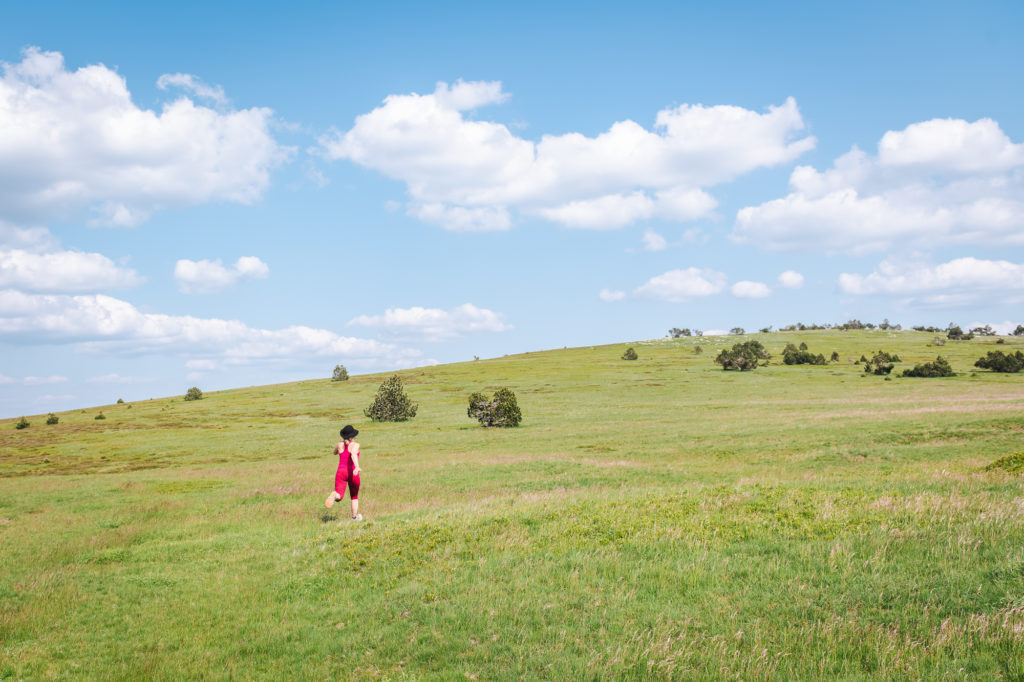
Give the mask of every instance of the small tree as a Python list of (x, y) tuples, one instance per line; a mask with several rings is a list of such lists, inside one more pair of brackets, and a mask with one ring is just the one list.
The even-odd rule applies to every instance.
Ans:
[(192, 387), (187, 390), (184, 399), (186, 401), (202, 400), (203, 396), (202, 391), (197, 387)]
[(1024, 325), (1018, 324), (1012, 333), (1015, 336), (1024, 336)]
[(635, 350), (631, 347), (626, 350), (622, 356), (622, 359), (627, 360), (637, 360), (638, 356)]
[(413, 403), (404, 390), (403, 383), (398, 375), (394, 375), (382, 383), (379, 388), (372, 404), (364, 410), (364, 415), (374, 421), (405, 421), (415, 417), (418, 407), (418, 403)]
[(1017, 373), (1024, 370), (1024, 353), (1018, 350), (1014, 353), (1010, 353), (1001, 351), (989, 351), (986, 356), (975, 362), (975, 366), (980, 368), (1002, 373)]
[(30, 427), (30, 423), (24, 416), (16, 423), (15, 428), (21, 430)]
[(346, 369), (343, 365), (336, 365), (333, 371), (332, 377), (332, 381), (346, 381), (350, 378)]
[(887, 353), (880, 351), (874, 355), (870, 361), (866, 362), (864, 369), (865, 373), (880, 375), (886, 375), (890, 374), (894, 366)]
[(736, 335), (741, 335), (745, 334), (745, 330), (743, 328), (739, 327), (735, 327), (731, 329), (730, 330), (729, 334)]
[(936, 357), (935, 362), (928, 362), (916, 365), (913, 369), (903, 370), (903, 377), (951, 377), (956, 375), (947, 361), (941, 355)]
[(467, 411), (467, 416), (477, 420), (486, 427), (515, 427), (521, 423), (522, 417), (514, 392), (505, 387), (498, 389), (490, 401), (482, 392), (474, 392), (469, 398), (469, 405)]
[(105, 415), (101, 412), (97, 414), (94, 418), (94, 420), (104, 420), (106, 419)]
[(123, 398), (117, 398), (119, 399), (115, 402), (118, 404), (124, 404), (125, 400), (124, 402)]
[(840, 358), (839, 359), (839, 355), (837, 351), (833, 351), (831, 355), (830, 360), (832, 362), (838, 362)]
[(714, 361), (722, 366), (723, 370), (732, 370), (747, 371), (756, 369), (761, 360), (766, 360), (771, 357), (760, 342), (754, 340), (734, 345), (731, 350), (722, 350)]
[(804, 342), (800, 342), (802, 343), (798, 346), (799, 350), (804, 351), (808, 350), (808, 345)]
[(59, 417), (53, 413), (49, 413), (46, 420), (46, 425), (54, 425), (59, 423)]
[(671, 338), (675, 338), (688, 337), (692, 334), (691, 330), (687, 328), (680, 329), (675, 327), (669, 330), (669, 334)]

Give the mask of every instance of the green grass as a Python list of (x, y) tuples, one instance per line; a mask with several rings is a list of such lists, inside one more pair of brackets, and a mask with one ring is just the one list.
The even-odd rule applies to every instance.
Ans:
[[(663, 340), (535, 353), (401, 372), (408, 394), (421, 405), (416, 419), (400, 424), (368, 424), (361, 415), (386, 374), (207, 393), (190, 403), (181, 396), (60, 413), (58, 425), (0, 423), (0, 679), (454, 679), (1024, 679), (1024, 481), (1018, 468), (1024, 427), (1024, 376), (975, 371), (973, 361), (996, 346), (994, 338), (930, 347), (934, 333), (821, 331), (756, 335), (777, 358), (752, 373), (721, 372), (712, 358), (738, 338)], [(333, 483), (336, 431), (347, 422), (358, 425), (363, 451), (362, 525), (347, 521), (347, 500), (328, 512), (322, 504)], [(517, 429), (484, 429), (464, 415), (470, 392), (513, 388), (525, 419)], [(959, 376), (940, 379), (865, 376), (855, 359), (882, 349), (901, 355), (894, 373), (943, 354)], [(789, 341), (842, 360), (822, 367), (784, 366), (777, 355)], [(637, 349), (638, 361), (620, 360), (627, 346)], [(1001, 350), (1024, 347), (1008, 337)]]

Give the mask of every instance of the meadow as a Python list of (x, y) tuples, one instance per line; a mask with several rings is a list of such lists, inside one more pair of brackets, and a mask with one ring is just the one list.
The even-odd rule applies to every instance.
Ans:
[[(79, 679), (987, 679), (1024, 680), (1024, 473), (1013, 455), (1024, 451), (1024, 376), (976, 370), (972, 363), (989, 350), (1024, 350), (1024, 339), (985, 337), (935, 348), (931, 333), (831, 330), (645, 341), (531, 353), (399, 372), (420, 413), (405, 423), (369, 423), (362, 414), (387, 373), (213, 392), (191, 403), (178, 396), (59, 413), (58, 425), (28, 414), (31, 427), (17, 430), (14, 418), (0, 424), (0, 680)], [(359, 428), (363, 454), (362, 524), (347, 520), (348, 499), (328, 511), (322, 504), (333, 483), (338, 428), (349, 422)], [(485, 429), (465, 416), (470, 392), (514, 389), (525, 420), (517, 429)], [(774, 359), (753, 372), (724, 372), (712, 361), (718, 351), (751, 337), (764, 343)], [(855, 360), (882, 348), (903, 358), (891, 377), (866, 376)], [(789, 341), (840, 360), (823, 366), (784, 366), (779, 355)], [(959, 376), (929, 380), (895, 375), (940, 353)], [(640, 359), (620, 359), (631, 345)]]

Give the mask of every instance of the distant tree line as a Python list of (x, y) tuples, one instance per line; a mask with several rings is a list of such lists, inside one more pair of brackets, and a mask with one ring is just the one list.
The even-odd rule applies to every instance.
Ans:
[[(825, 330), (835, 329), (845, 331), (854, 330), (868, 330), (899, 331), (903, 329), (902, 325), (892, 323), (886, 318), (880, 323), (863, 322), (857, 319), (853, 319), (837, 324), (805, 324), (800, 322), (779, 327), (778, 331), (783, 332)], [(910, 329), (916, 331), (934, 333), (946, 333), (949, 339), (961, 341), (971, 339), (977, 336), (993, 336), (997, 334), (990, 325), (986, 325), (970, 329), (966, 332), (958, 325), (952, 322), (944, 328), (929, 326), (915, 326)], [(698, 329), (672, 327), (668, 332), (669, 338), (678, 338), (694, 336), (703, 336), (704, 332)], [(1024, 324), (1018, 324), (1011, 334), (1015, 336), (1024, 336)], [(742, 327), (735, 327), (729, 330), (729, 334), (740, 335), (746, 333)], [(771, 325), (759, 329), (759, 333), (769, 333), (773, 330)]]

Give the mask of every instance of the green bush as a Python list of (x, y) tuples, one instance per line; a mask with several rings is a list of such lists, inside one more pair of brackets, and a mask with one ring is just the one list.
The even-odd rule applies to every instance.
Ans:
[(890, 374), (894, 366), (892, 356), (883, 351), (879, 351), (865, 364), (864, 369), (865, 373), (877, 375), (886, 375)]
[(364, 415), (374, 421), (405, 421), (415, 417), (418, 407), (418, 403), (413, 403), (405, 393), (401, 379), (398, 375), (394, 375), (382, 383), (379, 388), (372, 404), (364, 410)]
[(696, 345), (693, 349), (693, 353), (698, 355), (703, 353), (703, 349), (701, 345)]
[(45, 423), (48, 425), (54, 425), (59, 423), (59, 418), (53, 413), (49, 413)]
[(838, 362), (840, 359), (839, 355), (837, 351), (833, 351), (831, 355), (830, 360), (832, 362)]
[(105, 415), (101, 412), (94, 417), (94, 420), (104, 420), (106, 419)]
[(730, 370), (749, 371), (755, 369), (759, 365), (761, 360), (768, 360), (770, 356), (760, 341), (753, 340), (733, 345), (732, 350), (722, 350), (714, 361), (722, 366), (723, 370)]
[(333, 371), (332, 377), (332, 381), (346, 381), (350, 378), (346, 369), (343, 365), (336, 365)]
[(30, 426), (30, 423), (24, 416), (16, 423), (15, 428), (19, 430), (27, 428)]
[(627, 360), (637, 360), (638, 356), (635, 350), (631, 347), (626, 350), (622, 356), (622, 359)]
[(985, 471), (1003, 470), (1012, 473), (1024, 473), (1024, 451), (1008, 455), (996, 460), (985, 467)]
[(505, 387), (498, 389), (490, 401), (482, 392), (474, 392), (469, 398), (469, 405), (467, 411), (467, 416), (477, 420), (486, 427), (515, 427), (521, 423), (522, 417), (514, 392)]
[(989, 351), (986, 356), (975, 362), (975, 366), (980, 368), (1002, 373), (1017, 373), (1024, 370), (1024, 353), (1018, 350), (1014, 353), (1010, 353), (1001, 351)]
[[(783, 362), (787, 365), (797, 365), (801, 364), (820, 365), (826, 364), (826, 360), (822, 354), (814, 354), (808, 351), (805, 343), (801, 343), (799, 348), (788, 342), (783, 351)], [(838, 355), (833, 352), (833, 356), (838, 360)]]
[(202, 391), (197, 387), (192, 387), (187, 390), (184, 399), (186, 401), (190, 401), (199, 400), (203, 398)]
[(951, 377), (956, 375), (947, 361), (941, 355), (936, 357), (936, 361), (917, 364), (913, 369), (903, 370), (903, 376), (908, 377)]
[(116, 402), (118, 404), (124, 404), (125, 400), (124, 402), (123, 398), (119, 398)]

